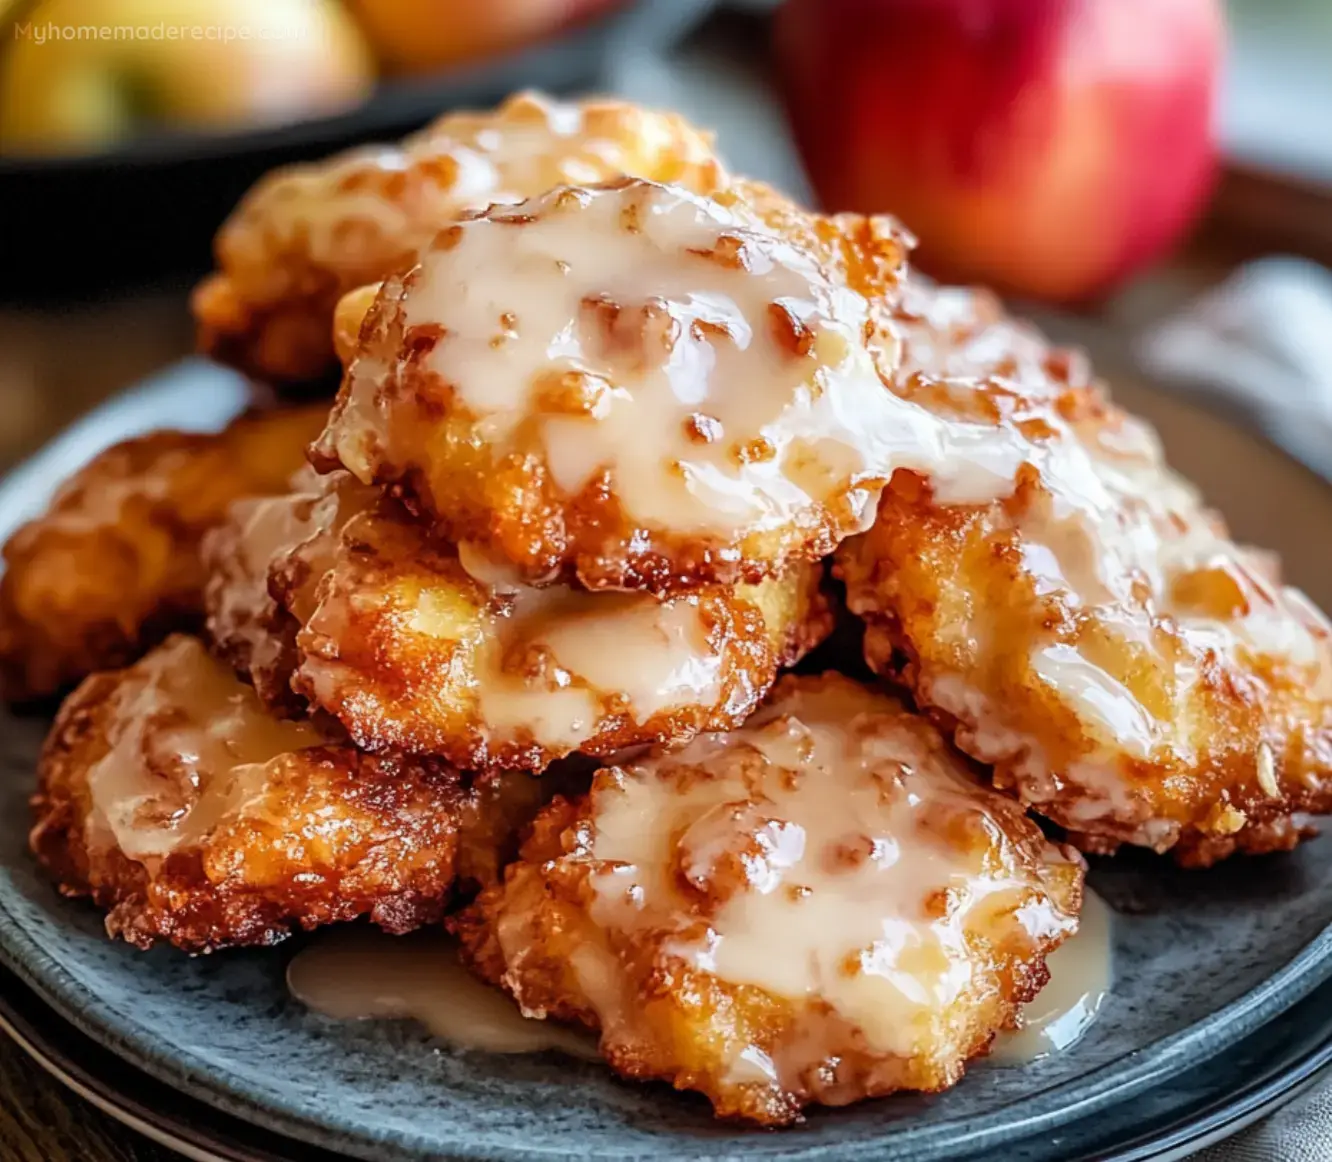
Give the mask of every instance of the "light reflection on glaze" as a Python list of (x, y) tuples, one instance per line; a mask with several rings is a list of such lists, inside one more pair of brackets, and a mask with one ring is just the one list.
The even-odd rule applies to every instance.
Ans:
[[(831, 1016), (862, 1030), (870, 1050), (907, 1057), (928, 1051), (942, 1014), (981, 987), (972, 942), (980, 936), (1031, 951), (1074, 931), (1077, 921), (1046, 894), (1038, 875), (1022, 864), (992, 803), (1004, 803), (975, 784), (930, 728), (895, 711), (893, 702), (847, 682), (778, 700), (735, 733), (698, 740), (674, 756), (626, 767), (593, 791), (595, 834), (591, 855), (607, 869), (594, 876), (592, 917), (601, 928), (621, 933), (682, 927), (669, 952), (731, 984), (750, 984), (778, 997), (827, 1004)], [(691, 908), (673, 876), (713, 903), (706, 924), (687, 923)], [(819, 1060), (818, 1038), (825, 1022), (811, 1019), (808, 1035), (789, 1053)], [(767, 1064), (749, 1059), (731, 1063), (738, 1072), (768, 1069), (774, 1079), (797, 1067), (793, 1061)], [(1065, 862), (1056, 850), (1034, 839), (1052, 866)], [(608, 1002), (602, 990), (591, 997), (595, 1006)]]
[[(1135, 842), (1167, 847), (1178, 836), (1178, 823), (1153, 819), (1134, 782), (1133, 760), (1204, 766), (1213, 711), (1204, 710), (1221, 663), (1242, 687), (1271, 668), (1279, 675), (1296, 666), (1310, 700), (1332, 699), (1332, 626), (1301, 592), (1279, 584), (1265, 554), (1236, 544), (1194, 487), (1167, 467), (1156, 431), (1139, 419), (1106, 411), (1094, 402), (1095, 382), (1081, 357), (1053, 349), (1033, 328), (1007, 318), (985, 293), (935, 287), (921, 280), (880, 323), (902, 355), (893, 390), (963, 428), (986, 416), (997, 440), (1018, 440), (1026, 484), (1014, 497), (1011, 485), (982, 500), (1005, 502), (992, 516), (995, 548), (1016, 548), (1015, 601), (1027, 583), (1043, 603), (1040, 627), (1027, 639), (1025, 665), (1001, 661), (991, 634), (1000, 618), (981, 600), (965, 623), (936, 630), (976, 644), (958, 669), (950, 668), (942, 652), (920, 671), (919, 691), (928, 702), (959, 719), (958, 742), (974, 757), (1018, 773), (1022, 798), (1037, 805), (1055, 804), (1061, 821), (1086, 827), (1110, 818)], [(1074, 715), (1088, 744), (1074, 759), (1052, 768), (1035, 733), (1021, 727), (991, 681), (995, 668), (1005, 669), (1005, 681), (1039, 689)], [(851, 587), (850, 605), (875, 613), (875, 596)], [(935, 487), (933, 500), (951, 504), (956, 498)], [(864, 542), (852, 542), (842, 552), (852, 558)]]
[[(810, 250), (777, 232), (741, 197), (725, 203), (642, 181), (593, 190), (564, 189), (460, 223), (440, 236), (409, 275), (386, 282), (379, 299), (379, 322), (348, 371), (343, 399), (322, 444), (363, 480), (413, 464), (424, 470), (416, 486), (428, 491), (451, 470), (430, 438), (443, 407), (466, 418), (493, 458), (521, 448), (537, 434), (552, 485), (571, 498), (606, 475), (626, 515), (650, 528), (704, 538), (780, 528), (826, 506), (850, 532), (872, 516), (874, 498), (895, 469), (928, 472), (940, 494), (964, 504), (1008, 492), (1028, 446), (1002, 426), (949, 423), (885, 390), (869, 345), (869, 303), (828, 271)], [(448, 384), (447, 398), (434, 402), (437, 384)]]
[(129, 859), (153, 862), (205, 836), (221, 817), (242, 810), (246, 802), (261, 795), (266, 783), (266, 764), (280, 755), (327, 741), (311, 724), (276, 719), (264, 710), (251, 688), (240, 683), (227, 667), (209, 656), (198, 639), (176, 636), (128, 670), (117, 688), (115, 711), (107, 727), (109, 751), (89, 772), (90, 809), (88, 827), (93, 833), (105, 827)]
[[(716, 627), (716, 602), (734, 603), (729, 594), (687, 594), (665, 601), (634, 593), (591, 593), (561, 585), (527, 587), (467, 545), (434, 574), (421, 565), (410, 576), (422, 580), (409, 608), (402, 611), (397, 649), (465, 658), (478, 717), (493, 740), (530, 736), (540, 745), (569, 751), (593, 736), (613, 713), (641, 725), (654, 717), (687, 707), (720, 708), (729, 694), (723, 680), (736, 666), (734, 633)], [(360, 484), (348, 473), (336, 473), (323, 481), (322, 494), (300, 491), (243, 507), (236, 516), (246, 518), (238, 554), (250, 568), (238, 570), (244, 582), (229, 587), (233, 606), (268, 602), (269, 572), (292, 579), (284, 599), (303, 629), (300, 643), (349, 641), (351, 621), (368, 601), (392, 599), (391, 572), (376, 588), (358, 589), (352, 577), (356, 559), (367, 559), (382, 529), (390, 531), (405, 574), (433, 555), (408, 553), (423, 535), (397, 508), (379, 506), (378, 490)], [(346, 685), (357, 680), (336, 649), (309, 650), (300, 660), (300, 677), (315, 700), (331, 708)], [(817, 565), (793, 569), (786, 577), (739, 588), (738, 595), (758, 608), (799, 609), (801, 602), (783, 596), (808, 590)], [(768, 646), (780, 654), (791, 626), (767, 626)]]
[(999, 1034), (988, 1058), (1001, 1066), (1021, 1066), (1068, 1050), (1084, 1036), (1095, 1021), (1113, 986), (1113, 913), (1099, 896), (1087, 889), (1084, 895), (1078, 932), (1046, 958), (1051, 979), (1035, 999), (1022, 1008), (1020, 1029)]

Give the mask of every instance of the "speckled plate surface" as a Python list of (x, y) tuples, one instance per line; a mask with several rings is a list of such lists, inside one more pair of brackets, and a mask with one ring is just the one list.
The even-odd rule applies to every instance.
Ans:
[[(1131, 1114), (1099, 1111), (1046, 1135), (1005, 1139), (1001, 1162), (1179, 1162), (1204, 1147), (1238, 1132), (1303, 1092), (1332, 1081), (1332, 983), (1325, 983), (1304, 999), (1223, 1052), (1129, 1100)], [(43, 1068), (103, 1112), (196, 1162), (347, 1162), (346, 1156), (285, 1138), (218, 1111), (140, 1072), (72, 1028), (7, 971), (0, 967), (0, 1032), (11, 1037)], [(996, 1162), (992, 1148), (956, 1162)]]
[[(450, 1051), (407, 1024), (346, 1025), (310, 1014), (285, 994), (285, 950), (220, 955), (191, 961), (164, 948), (145, 955), (106, 940), (94, 910), (59, 898), (25, 854), (26, 798), (45, 721), (8, 719), (0, 733), (0, 958), (36, 994), (83, 1033), (148, 1074), (223, 1112), (300, 1141), (371, 1159), (699, 1158), (955, 1159), (1074, 1123), (1101, 1109), (1106, 1119), (1138, 1117), (1141, 1103), (1125, 1103), (1242, 1042), (1332, 976), (1332, 837), (1310, 843), (1293, 855), (1234, 862), (1207, 873), (1186, 873), (1150, 856), (1098, 862), (1091, 881), (1116, 912), (1116, 987), (1091, 1033), (1069, 1053), (1015, 1070), (977, 1064), (962, 1084), (937, 1098), (899, 1097), (814, 1114), (802, 1128), (770, 1134), (712, 1122), (705, 1102), (660, 1087), (622, 1084), (597, 1065), (543, 1057), (506, 1058)], [(1332, 489), (1254, 438), (1187, 406), (1126, 385), (1118, 396), (1159, 424), (1173, 459), (1230, 516), (1238, 534), (1281, 551), (1290, 577), (1324, 606), (1332, 603)], [(192, 412), (210, 372), (194, 364), (148, 388), (117, 412), (100, 414), (0, 487), (0, 536), (97, 443), (120, 437), (138, 418)]]

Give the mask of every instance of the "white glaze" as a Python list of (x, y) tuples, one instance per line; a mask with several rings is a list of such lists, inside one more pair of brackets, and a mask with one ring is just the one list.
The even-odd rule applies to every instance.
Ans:
[[(709, 641), (696, 598), (686, 597), (664, 603), (636, 594), (588, 594), (558, 587), (544, 590), (525, 589), (516, 594), (507, 618), (496, 620), (481, 660), (478, 705), (483, 717), (499, 734), (527, 727), (546, 745), (575, 745), (591, 735), (605, 711), (601, 699), (608, 694), (623, 698), (633, 719), (642, 724), (653, 715), (687, 705), (713, 705), (721, 697), (722, 655)], [(541, 652), (555, 665), (536, 681), (506, 666), (506, 658), (531, 654)]]
[[(828, 1004), (829, 1020), (810, 1020), (800, 1045), (787, 1046), (781, 1062), (733, 1061), (737, 1077), (756, 1071), (775, 1079), (820, 1059), (819, 1037), (838, 1020), (857, 1027), (873, 1052), (906, 1057), (930, 1053), (948, 1009), (981, 991), (972, 941), (980, 935), (1034, 948), (1075, 930), (1077, 918), (1062, 912), (1015, 857), (1009, 838), (990, 810), (995, 797), (979, 787), (927, 726), (907, 726), (892, 702), (846, 681), (821, 692), (782, 697), (735, 733), (699, 739), (672, 757), (628, 766), (594, 787), (591, 857), (597, 861), (591, 914), (598, 927), (628, 935), (677, 931), (667, 952), (732, 984), (751, 984), (790, 1001)], [(621, 1000), (615, 974), (596, 962), (593, 948), (579, 978), (605, 1023)], [(679, 883), (690, 884), (706, 907), (682, 894)], [(1059, 864), (1064, 858), (1045, 845), (1043, 858)], [(499, 929), (500, 942), (522, 937)]]
[(305, 539), (313, 531), (305, 515), (320, 493), (320, 481), (308, 465), (292, 476), (290, 493), (273, 496), (246, 497), (231, 504), (227, 522), (236, 535), (219, 538), (219, 530), (206, 535), (203, 547), (204, 566), (210, 571), (208, 606), (210, 633), (218, 640), (233, 644), (243, 642), (248, 650), (248, 664), (251, 675), (271, 671), (278, 665), (284, 648), (283, 638), (275, 632), (272, 623), (275, 606), (269, 590), (269, 568), (274, 559)]
[(104, 828), (128, 858), (148, 863), (206, 836), (221, 817), (244, 810), (246, 803), (262, 794), (266, 781), (265, 765), (276, 756), (326, 741), (310, 723), (277, 720), (264, 710), (251, 688), (240, 683), (229, 669), (209, 656), (198, 639), (176, 636), (132, 667), (118, 686), (107, 728), (108, 751), (88, 772), (91, 808), (87, 825), (92, 843)]
[[(1016, 731), (1005, 704), (990, 700), (965, 670), (932, 672), (926, 680), (931, 702), (962, 720), (959, 739), (979, 760), (1014, 764), (1022, 775), (1023, 798), (1039, 803), (1059, 794), (1064, 776), (1080, 785), (1079, 797), (1069, 808), (1085, 824), (1112, 815), (1128, 821), (1146, 813), (1125, 770), (1124, 758), (1150, 760), (1171, 752), (1189, 755), (1198, 684), (1216, 656), (1237, 672), (1251, 671), (1260, 656), (1301, 667), (1310, 697), (1332, 697), (1332, 628), (1301, 592), (1269, 581), (1262, 554), (1235, 544), (1192, 486), (1167, 467), (1155, 430), (1131, 416), (1107, 425), (1098, 414), (1068, 419), (1054, 402), (1067, 383), (1089, 385), (1090, 375), (1076, 358), (1054, 353), (1036, 331), (1006, 318), (983, 296), (924, 285), (908, 295), (908, 307), (887, 328), (903, 354), (897, 390), (970, 426), (986, 393), (1015, 391), (1043, 424), (1029, 438), (1009, 419), (991, 425), (1024, 447), (1017, 458), (1037, 470), (1041, 491), (1037, 502), (1022, 504), (1014, 521), (1023, 567), (1038, 591), (1097, 631), (1077, 633), (1070, 622), (1055, 623), (1029, 645), (1030, 681), (1041, 683), (1077, 716), (1090, 745), (1074, 766), (1059, 772), (1047, 766), (1038, 737)], [(1147, 707), (1128, 689), (1126, 674), (1105, 667), (1135, 657), (1160, 672), (1165, 704)], [(976, 618), (953, 631), (987, 646), (986, 613), (978, 608)], [(931, 394), (916, 390), (921, 377), (950, 380)], [(1174, 833), (1150, 835), (1151, 821), (1143, 818), (1142, 842), (1170, 841)], [(1067, 375), (1051, 375), (1049, 364), (1065, 360)], [(936, 488), (936, 499), (947, 502), (958, 498)]]
[[(868, 305), (799, 246), (777, 235), (741, 202), (726, 206), (675, 188), (637, 182), (595, 190), (564, 189), (460, 223), (426, 250), (404, 284), (388, 283), (381, 297), (393, 322), (352, 361), (344, 406), (328, 434), (341, 462), (366, 481), (380, 462), (430, 462), (434, 452), (412, 410), (394, 395), (446, 383), (448, 406), (471, 416), (478, 437), (498, 455), (535, 427), (554, 483), (569, 497), (606, 475), (629, 518), (685, 535), (730, 535), (782, 526), (821, 506), (840, 512), (849, 525), (871, 517), (878, 490), (896, 468), (914, 468), (930, 475), (940, 495), (963, 503), (1008, 492), (1028, 446), (1002, 426), (950, 423), (885, 390), (867, 344)], [(398, 325), (439, 336), (428, 354), (389, 350)]]
[(1078, 932), (1046, 958), (1051, 979), (1037, 997), (1022, 1009), (1019, 1029), (998, 1035), (989, 1059), (1003, 1066), (1021, 1066), (1070, 1049), (1091, 1028), (1113, 986), (1113, 913), (1095, 893), (1085, 890)]
[[(519, 584), (469, 547), (459, 552), (459, 561), (480, 588), (477, 592), (454, 574), (426, 584), (403, 628), (422, 638), (439, 638), (441, 651), (459, 647), (468, 651), (479, 718), (496, 739), (530, 733), (539, 745), (570, 750), (593, 735), (609, 713), (621, 713), (640, 726), (654, 716), (689, 706), (712, 707), (723, 698), (724, 642), (714, 639), (698, 594), (661, 602), (645, 594), (589, 593), (564, 586), (536, 588)], [(259, 503), (257, 516), (247, 524), (244, 554), (280, 567), (285, 556), (298, 554), (302, 581), (290, 596), (291, 611), (311, 632), (336, 643), (347, 631), (345, 622), (358, 600), (357, 590), (324, 582), (348, 557), (347, 543), (373, 538), (375, 492), (343, 472), (325, 479), (322, 498), (299, 493)], [(330, 656), (306, 655), (300, 666), (317, 699), (332, 703), (349, 675), (334, 651)], [(255, 584), (268, 573), (255, 572)]]
[(524, 1017), (509, 996), (477, 980), (460, 964), (456, 944), (442, 934), (425, 932), (399, 937), (358, 927), (321, 932), (288, 963), (287, 975), (288, 990), (307, 1007), (339, 1020), (412, 1019), (425, 1026), (433, 1035), (459, 1048), (504, 1054), (556, 1051), (586, 1060), (598, 1057), (594, 1039), (554, 1022)]

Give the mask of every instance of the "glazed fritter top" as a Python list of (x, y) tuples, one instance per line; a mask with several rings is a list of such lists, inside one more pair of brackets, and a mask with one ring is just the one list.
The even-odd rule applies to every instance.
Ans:
[[(207, 634), (214, 651), (255, 687), (261, 701), (269, 708), (295, 717), (305, 713), (305, 703), (291, 688), (291, 678), (297, 663), (295, 637), (300, 623), (270, 593), (270, 565), (315, 534), (314, 511), (327, 486), (307, 464), (290, 479), (288, 492), (247, 498), (234, 502), (226, 519), (204, 537), (200, 551), (205, 572), (204, 603)], [(364, 490), (364, 504), (372, 503), (370, 490)]]
[(1033, 329), (1006, 319), (990, 297), (923, 285), (909, 292), (885, 328), (901, 346), (901, 370), (892, 382), (897, 395), (945, 419), (998, 465), (988, 495), (959, 504), (924, 474), (900, 472), (885, 492), (873, 531), (844, 545), (837, 558), (851, 607), (870, 621), (865, 647), (872, 666), (905, 678), (921, 705), (936, 712), (969, 754), (996, 767), (994, 780), (1072, 831), (1094, 851), (1130, 841), (1206, 863), (1234, 848), (1289, 846), (1301, 834), (1290, 813), (1332, 808), (1332, 667), (1328, 623), (1300, 592), (1282, 585), (1270, 555), (1237, 546), (1191, 485), (1169, 470), (1151, 427), (1110, 405), (1082, 358), (1050, 348)]
[(304, 458), (304, 448), (323, 422), (326, 406), (253, 414), (235, 421), (221, 433), (201, 434), (162, 431), (127, 441), (102, 452), (61, 487), (45, 514), (20, 528), (4, 547), (5, 573), (0, 582), (0, 678), (6, 699), (49, 697), (95, 670), (125, 665), (173, 629), (194, 625), (200, 619), (204, 576), (198, 548), (205, 531), (222, 520), (237, 497), (282, 491)]
[(905, 250), (895, 224), (816, 218), (767, 193), (760, 205), (729, 189), (712, 199), (647, 181), (626, 179), (593, 188), (561, 188), (522, 204), (467, 217), (440, 234), (409, 271), (386, 280), (371, 308), (315, 461), (323, 471), (345, 466), (363, 481), (391, 484), (444, 535), (518, 571), (529, 584), (572, 579), (589, 588), (642, 588), (661, 593), (775, 575), (793, 561), (817, 559), (869, 520), (878, 491), (898, 461), (946, 470), (946, 426), (885, 392), (867, 339), (871, 326), (866, 298), (847, 284), (849, 269), (864, 288), (889, 285)]
[(838, 675), (783, 679), (768, 705), (735, 733), (702, 737), (681, 751), (598, 772), (588, 798), (555, 802), (540, 816), (518, 862), (456, 924), (476, 968), (511, 991), (527, 1015), (573, 1020), (601, 1029), (601, 1051), (615, 1068), (635, 1078), (662, 1078), (706, 1094), (721, 1114), (777, 1124), (795, 1120), (806, 1103), (840, 1104), (902, 1088), (934, 1090), (950, 1085), (1047, 979), (1043, 956), (1076, 930), (1083, 881), (1080, 861), (1049, 844), (1016, 803), (985, 788), (931, 726), (892, 699)]
[(277, 170), (255, 186), (219, 231), (215, 245), (218, 272), (199, 286), (194, 298), (200, 349), (270, 381), (314, 380), (334, 365), (329, 325), (339, 296), (361, 285), (386, 278), (462, 210), (531, 197), (561, 183), (589, 183), (628, 173), (678, 183), (703, 193), (714, 189), (725, 177), (708, 138), (677, 116), (602, 99), (568, 105), (526, 92), (512, 97), (492, 112), (451, 112), (399, 145), (364, 146), (326, 160)]

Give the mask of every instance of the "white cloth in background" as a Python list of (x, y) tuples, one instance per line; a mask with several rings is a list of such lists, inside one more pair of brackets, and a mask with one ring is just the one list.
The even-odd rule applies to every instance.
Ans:
[(1325, 1082), (1321, 1086), (1302, 1096), (1246, 1130), (1193, 1156), (1188, 1162), (1329, 1162), (1332, 1158), (1332, 1086)]
[(1144, 335), (1137, 344), (1137, 354), (1146, 371), (1167, 384), (1223, 401), (1258, 425), (1273, 442), (1320, 473), (1332, 478), (1332, 272), (1304, 259), (1277, 257), (1254, 262)]

